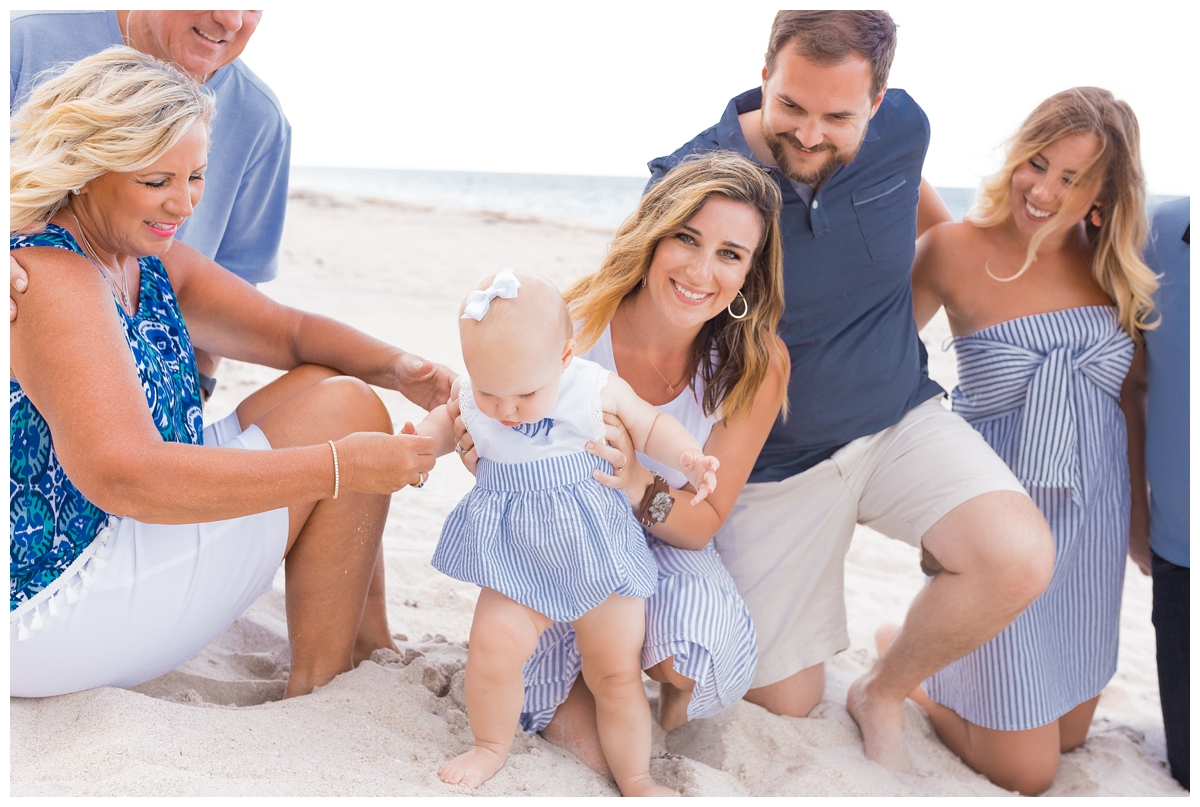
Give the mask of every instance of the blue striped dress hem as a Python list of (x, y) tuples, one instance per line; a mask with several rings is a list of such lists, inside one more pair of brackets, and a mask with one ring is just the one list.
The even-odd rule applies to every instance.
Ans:
[(600, 604), (612, 593), (645, 599), (653, 593), (657, 576), (656, 562), (643, 541), (641, 529), (623, 493), (607, 488), (591, 477), (595, 469), (611, 472), (610, 464), (584, 452), (519, 463), (502, 463), (479, 459), (476, 484), (447, 517), (431, 565), (451, 577), (493, 589), (557, 621), (573, 621)]

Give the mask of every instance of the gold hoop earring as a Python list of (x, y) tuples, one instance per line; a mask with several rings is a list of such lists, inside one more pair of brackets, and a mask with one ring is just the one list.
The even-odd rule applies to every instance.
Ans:
[(640, 286), (643, 288), (646, 286), (646, 275), (641, 276)]
[(742, 320), (749, 314), (749, 307), (748, 302), (740, 290), (737, 293), (737, 298), (741, 298), (743, 305), (743, 311), (739, 316), (732, 311), (732, 300), (727, 307), (727, 311), (730, 317), (736, 320)]

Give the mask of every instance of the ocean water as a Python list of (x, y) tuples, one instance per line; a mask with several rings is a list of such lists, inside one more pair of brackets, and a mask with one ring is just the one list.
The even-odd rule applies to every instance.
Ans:
[[(571, 220), (605, 228), (616, 228), (635, 208), (649, 177), (586, 176), (292, 166), (290, 188), (458, 209), (490, 211)], [(936, 189), (956, 220), (961, 220), (974, 199), (974, 189), (946, 187)], [(1152, 197), (1151, 205), (1174, 197)]]

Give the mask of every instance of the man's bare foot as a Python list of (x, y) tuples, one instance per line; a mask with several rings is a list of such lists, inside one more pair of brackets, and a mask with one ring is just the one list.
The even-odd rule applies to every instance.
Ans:
[(908, 773), (916, 773), (909, 757), (905, 742), (903, 698), (898, 701), (871, 693), (871, 672), (852, 683), (847, 694), (847, 709), (858, 725), (863, 737), (866, 756), (882, 766), (894, 771)]
[(653, 780), (648, 772), (631, 778), (623, 782), (617, 782), (622, 794), (626, 797), (650, 797), (679, 796), (678, 792), (670, 788), (660, 785)]
[(680, 689), (667, 682), (660, 682), (660, 688), (658, 714), (658, 722), (663, 731), (668, 732), (688, 722), (687, 710), (691, 697), (691, 693)]
[(476, 789), (491, 778), (502, 767), (506, 757), (482, 746), (473, 746), (468, 751), (443, 764), (437, 773), (442, 781), (448, 784), (460, 784)]

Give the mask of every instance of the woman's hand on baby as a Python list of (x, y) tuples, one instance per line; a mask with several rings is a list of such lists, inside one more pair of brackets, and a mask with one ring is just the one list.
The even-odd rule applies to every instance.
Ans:
[(447, 403), (447, 413), (452, 419), (456, 444), (455, 450), (466, 469), (475, 475), (478, 459), (478, 455), (474, 446), (473, 439), (467, 430), (461, 416), (461, 411), (457, 397), (452, 397)]
[(418, 435), (411, 423), (406, 423), (401, 434), (393, 435), (375, 432), (363, 432), (351, 434), (335, 442), (338, 457), (341, 489), (376, 494), (390, 494), (409, 485), (416, 485), (427, 479), (434, 465), (435, 439)]
[(716, 473), (719, 467), (719, 461), (715, 456), (705, 455), (700, 451), (688, 450), (682, 453), (680, 461), (680, 468), (691, 483), (697, 492), (690, 503), (695, 505), (702, 501), (715, 489), (717, 484)]
[(605, 412), (603, 416), (605, 425), (605, 440), (603, 444), (591, 440), (584, 446), (588, 452), (610, 463), (613, 469), (612, 475), (599, 470), (593, 471), (593, 477), (602, 484), (613, 489), (624, 490), (631, 500), (650, 484), (649, 474), (637, 459), (629, 434), (623, 423), (617, 415)]
[(446, 366), (434, 363), (413, 353), (405, 353), (397, 360), (395, 369), (396, 389), (409, 400), (428, 411), (446, 402), (450, 394), (450, 388), (457, 375)]

